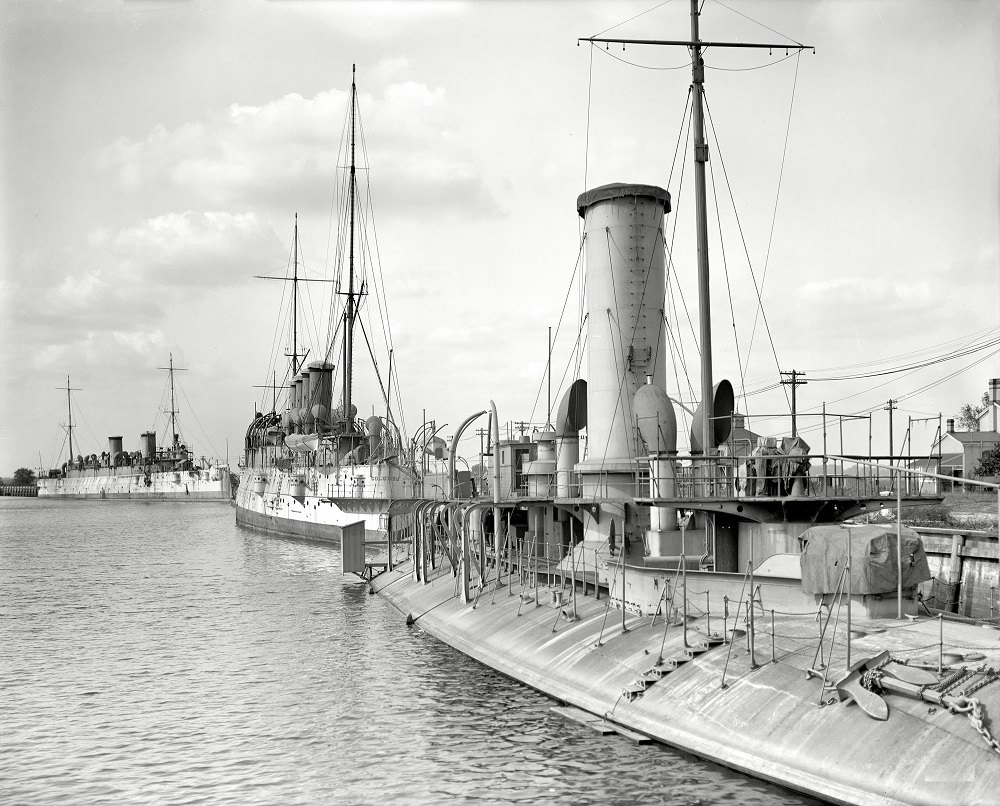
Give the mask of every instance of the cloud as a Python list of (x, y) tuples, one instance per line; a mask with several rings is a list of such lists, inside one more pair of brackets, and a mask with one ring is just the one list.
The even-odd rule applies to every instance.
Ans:
[(843, 305), (864, 308), (874, 305), (882, 310), (900, 308), (912, 312), (915, 306), (935, 306), (934, 292), (928, 280), (904, 282), (877, 277), (840, 277), (827, 280), (807, 282), (796, 290), (796, 297), (805, 304), (823, 305), (826, 309), (843, 311)]
[(161, 287), (224, 286), (248, 277), (248, 267), (258, 263), (263, 255), (269, 256), (271, 265), (279, 259), (284, 249), (273, 230), (252, 213), (204, 212), (169, 213), (148, 219), (117, 234), (110, 244), (121, 272), (135, 281)]
[[(96, 228), (87, 236), (87, 245), (69, 257), (48, 253), (33, 257), (35, 267), (5, 285), (10, 326), (26, 349), (45, 349), (54, 362), (62, 361), (67, 348), (81, 356), (107, 355), (123, 349), (149, 351), (149, 346), (162, 345), (162, 324), (169, 310), (190, 305), (194, 298), (210, 289), (233, 288), (256, 272), (265, 273), (284, 263), (287, 249), (270, 226), (262, 222), (254, 213), (186, 212), (155, 216), (116, 232), (107, 227)], [(93, 350), (86, 349), (88, 344), (99, 345)]]
[[(344, 117), (349, 95), (342, 90), (326, 90), (309, 99), (293, 93), (260, 105), (233, 104), (200, 120), (169, 129), (159, 125), (142, 140), (120, 138), (100, 151), (98, 167), (116, 177), (122, 188), (135, 192), (164, 186), (182, 193), (193, 207), (280, 210), (327, 209), (337, 180), (338, 155), (348, 136)], [(362, 95), (360, 105), (362, 114), (357, 161), (379, 177), (378, 205), (420, 216), (432, 205), (414, 203), (414, 198), (422, 200), (464, 215), (495, 212), (495, 207), (472, 156), (461, 149), (456, 120), (444, 90), (409, 80), (388, 85), (381, 97)]]

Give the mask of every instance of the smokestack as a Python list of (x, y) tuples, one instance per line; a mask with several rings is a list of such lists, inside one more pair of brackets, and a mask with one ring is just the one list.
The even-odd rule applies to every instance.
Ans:
[(302, 380), (300, 376), (293, 379), (290, 384), (290, 417), (292, 425), (292, 431), (296, 433), (301, 433), (301, 413), (302, 399), (301, 395), (302, 389)]
[(144, 459), (155, 460), (156, 454), (156, 433), (152, 431), (142, 433), (140, 443), (142, 458)]
[(314, 418), (312, 412), (310, 372), (303, 371), (300, 376), (301, 380), (300, 403), (300, 421), (302, 425), (302, 433), (309, 434), (314, 432)]
[(117, 460), (123, 449), (123, 436), (108, 436), (109, 446), (109, 466), (113, 467), (117, 466)]
[(332, 403), (332, 375), (334, 367), (331, 363), (317, 361), (309, 364), (311, 399), (311, 413), (315, 422), (315, 431), (323, 434), (324, 428), (328, 432), (332, 423), (331, 409)]
[(588, 462), (600, 466), (606, 461), (629, 461), (634, 459), (632, 401), (637, 390), (652, 376), (652, 382), (663, 389), (666, 380), (665, 337), (663, 320), (665, 257), (662, 235), (664, 215), (671, 210), (669, 192), (653, 185), (614, 183), (590, 190), (578, 196), (577, 210), (585, 222), (586, 235), (588, 332), (587, 425), (590, 451)]

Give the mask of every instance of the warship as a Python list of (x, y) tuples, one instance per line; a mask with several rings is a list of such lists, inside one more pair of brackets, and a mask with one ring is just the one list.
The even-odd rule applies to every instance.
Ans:
[[(668, 392), (665, 222), (672, 210), (672, 194), (656, 184), (612, 183), (586, 190), (576, 199), (586, 262), (586, 374), (566, 386), (553, 415), (527, 433), (502, 435), (496, 404), (474, 406), (446, 442), (426, 419), (414, 439), (404, 439), (385, 397), (387, 415), (358, 420), (351, 396), (348, 347), (344, 347), (341, 403), (332, 408), (332, 362), (292, 367), (284, 412), (256, 413), (247, 434), (245, 467), (237, 499), (237, 522), (281, 534), (331, 541), (340, 547), (342, 566), (395, 606), (410, 625), (554, 699), (553, 709), (584, 728), (664, 744), (829, 802), (845, 804), (995, 804), (1000, 785), (1000, 644), (997, 620), (958, 619), (928, 608), (920, 593), (932, 574), (920, 535), (900, 522), (904, 505), (940, 501), (941, 474), (931, 460), (886, 462), (810, 448), (791, 419), (788, 433), (756, 438), (744, 426), (731, 382), (713, 379), (705, 171), (709, 155), (702, 104), (706, 48), (802, 49), (809, 46), (701, 40), (698, 0), (692, 0), (690, 38), (682, 40), (583, 39), (593, 45), (681, 46), (691, 60), (691, 119), (699, 293), (700, 403), (679, 416), (680, 394)], [(475, 473), (458, 469), (461, 436), (482, 417), (489, 440)], [(349, 282), (340, 331), (350, 340), (356, 290)], [(684, 414), (691, 414), (685, 450), (678, 443)], [(870, 514), (896, 510), (889, 523), (871, 523)]]
[[(345, 152), (338, 164), (347, 166), (340, 191), (345, 214), (339, 222), (337, 276), (333, 281), (309, 278), (300, 273), (298, 221), (296, 216), (290, 272), (287, 277), (266, 276), (262, 279), (286, 280), (291, 287), (289, 362), (281, 385), (271, 383), (271, 411), (257, 410), (246, 432), (244, 455), (235, 499), (237, 524), (273, 533), (339, 542), (341, 527), (360, 522), (369, 542), (386, 541), (393, 515), (412, 512), (416, 502), (445, 483), (444, 442), (434, 421), (423, 423), (415, 436), (408, 438), (391, 406), (393, 367), (383, 376), (374, 354), (366, 364), (372, 371), (386, 413), (359, 419), (354, 390), (359, 368), (355, 358), (355, 332), (363, 327), (362, 309), (372, 287), (377, 290), (380, 283), (369, 278), (377, 268), (369, 248), (375, 237), (363, 231), (360, 224), (374, 225), (371, 207), (363, 201), (364, 188), (358, 181), (357, 157), (359, 126), (358, 89), (352, 73)], [(306, 364), (308, 352), (300, 353), (298, 329), (300, 283), (332, 282), (344, 290), (332, 295), (342, 306), (329, 317), (338, 324), (322, 356)], [(374, 339), (363, 329), (364, 342), (370, 349)], [(338, 405), (332, 405), (335, 386), (339, 392)]]
[(170, 400), (169, 421), (171, 438), (167, 446), (157, 446), (157, 431), (151, 430), (141, 434), (138, 449), (130, 451), (124, 449), (124, 436), (108, 436), (108, 449), (100, 454), (74, 454), (72, 388), (68, 376), (65, 389), (67, 396), (67, 414), (68, 458), (60, 467), (39, 470), (37, 482), (38, 496), (47, 498), (197, 501), (232, 501), (232, 477), (227, 462), (196, 455), (192, 447), (182, 442), (178, 426), (174, 381), (175, 369), (171, 353), (168, 367)]

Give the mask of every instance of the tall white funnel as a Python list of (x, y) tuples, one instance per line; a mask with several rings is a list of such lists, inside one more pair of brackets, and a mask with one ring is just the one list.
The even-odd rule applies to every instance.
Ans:
[(587, 264), (588, 356), (587, 402), (588, 460), (577, 468), (582, 471), (625, 470), (624, 464), (635, 461), (635, 419), (632, 407), (634, 395), (650, 375), (658, 387), (665, 387), (666, 345), (663, 313), (665, 264), (663, 238), (664, 215), (671, 210), (669, 193), (658, 186), (616, 183), (589, 190), (578, 197), (577, 208), (585, 223), (585, 252)]

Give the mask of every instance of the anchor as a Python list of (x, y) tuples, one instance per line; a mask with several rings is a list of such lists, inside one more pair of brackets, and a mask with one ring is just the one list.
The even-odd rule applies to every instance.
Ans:
[(867, 673), (876, 671), (889, 662), (890, 656), (889, 651), (884, 651), (873, 658), (862, 659), (851, 665), (843, 676), (838, 679), (833, 685), (839, 701), (855, 702), (867, 714), (872, 718), (884, 721), (888, 719), (889, 711), (888, 705), (883, 698), (863, 685), (864, 680)]
[(889, 651), (884, 651), (875, 657), (863, 659), (854, 664), (832, 686), (835, 690), (839, 701), (855, 702), (872, 718), (883, 720), (888, 719), (888, 706), (879, 693), (884, 692), (902, 695), (951, 708), (962, 704), (960, 700), (933, 689), (934, 685), (939, 683), (937, 676), (927, 670), (906, 666), (891, 660)]

